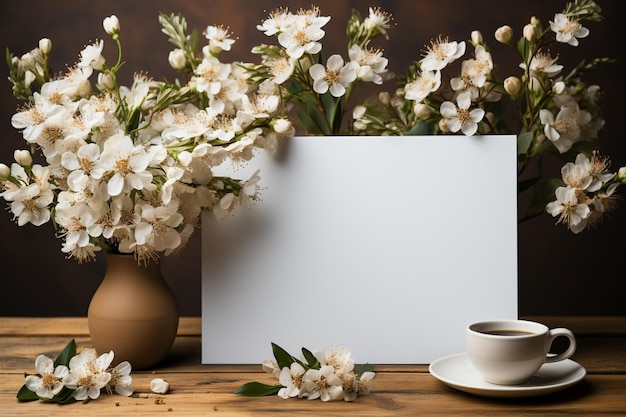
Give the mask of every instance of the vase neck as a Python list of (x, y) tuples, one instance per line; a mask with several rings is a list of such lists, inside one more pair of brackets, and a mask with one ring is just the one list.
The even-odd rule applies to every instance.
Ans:
[(135, 258), (133, 254), (128, 254), (106, 253), (106, 259), (107, 267), (106, 265), (108, 271), (118, 269), (136, 269), (141, 271), (152, 272), (160, 272), (160, 264), (158, 261), (150, 262), (146, 265), (138, 262)]

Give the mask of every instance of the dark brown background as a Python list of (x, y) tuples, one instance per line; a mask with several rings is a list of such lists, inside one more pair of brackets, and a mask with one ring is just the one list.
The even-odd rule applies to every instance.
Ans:
[[(266, 40), (254, 27), (276, 7), (287, 6), (292, 10), (311, 5), (312, 1), (176, 0), (128, 1), (124, 0), (58, 1), (31, 0), (27, 1), (2, 2), (0, 13), (0, 38), (3, 45), (19, 56), (33, 48), (42, 36), (53, 40), (53, 64), (58, 72), (77, 61), (77, 55), (84, 45), (96, 39), (105, 39), (105, 56), (112, 62), (115, 58), (114, 44), (102, 29), (102, 18), (116, 13), (121, 22), (125, 62), (123, 82), (127, 84), (134, 70), (146, 70), (155, 78), (176, 77), (166, 62), (171, 46), (160, 30), (157, 18), (159, 12), (184, 14), (190, 27), (202, 30), (209, 24), (228, 25), (238, 38), (233, 50), (223, 60), (251, 60), (250, 47)], [(600, 228), (573, 235), (562, 227), (553, 226), (554, 220), (547, 215), (519, 226), (519, 263), (520, 313), (526, 315), (626, 315), (625, 293), (624, 242), (626, 207), (624, 202), (610, 222)], [(365, 16), (368, 6), (379, 6), (393, 14), (397, 27), (390, 31), (391, 40), (382, 44), (393, 71), (401, 74), (411, 61), (418, 59), (425, 44), (440, 34), (458, 40), (468, 39), (472, 29), (480, 29), (492, 47), (495, 63), (510, 68), (498, 75), (518, 74), (510, 51), (493, 41), (493, 31), (502, 24), (510, 24), (518, 36), (532, 14), (546, 23), (566, 5), (564, 1), (531, 0), (512, 2), (485, 0), (357, 1), (320, 0), (314, 3), (333, 18), (326, 28), (325, 51), (345, 53), (345, 24), (354, 6)], [(104, 261), (81, 265), (64, 258), (50, 225), (19, 227), (11, 221), (12, 214), (0, 209), (1, 252), (0, 316), (85, 316), (90, 298), (103, 276)], [(618, 59), (618, 63), (595, 73), (593, 80), (603, 88), (607, 122), (601, 138), (602, 150), (613, 157), (614, 167), (626, 165), (623, 113), (626, 90), (623, 76), (625, 72), (622, 18), (617, 9), (618, 1), (599, 1), (606, 17), (604, 22), (587, 24), (592, 34), (577, 48), (564, 49), (560, 61), (568, 70), (582, 58), (608, 56)], [(200, 233), (195, 233), (191, 243), (182, 256), (165, 258), (162, 270), (179, 300), (182, 315), (200, 315), (201, 259)], [(20, 134), (9, 125), (16, 103), (11, 94), (6, 66), (1, 65), (0, 161), (11, 164), (14, 149), (25, 147)], [(619, 193), (626, 195), (626, 186)]]

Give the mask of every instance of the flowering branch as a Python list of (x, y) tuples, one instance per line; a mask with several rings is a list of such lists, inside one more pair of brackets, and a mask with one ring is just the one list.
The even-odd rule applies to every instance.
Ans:
[(235, 391), (236, 394), (247, 396), (258, 396), (277, 395), (284, 399), (293, 398), (321, 399), (323, 401), (332, 401), (337, 400), (354, 401), (359, 395), (368, 395), (371, 389), (370, 382), (375, 375), (370, 366), (366, 364), (358, 373), (354, 368), (354, 362), (348, 349), (343, 346), (330, 346), (319, 352), (313, 353), (306, 348), (302, 348), (302, 360), (291, 355), (278, 345), (272, 343), (272, 349), (275, 360), (268, 360), (263, 362), (263, 369), (277, 378), (280, 383), (271, 385), (255, 382), (244, 384)]
[(382, 52), (369, 46), (371, 41), (380, 35), (387, 36), (387, 30), (390, 26), (390, 16), (378, 9), (370, 8), (368, 17), (363, 19), (355, 9), (347, 25), (348, 43), (348, 62), (339, 54), (331, 55), (324, 64), (322, 57), (322, 45), (320, 41), (325, 35), (323, 28), (331, 18), (320, 15), (319, 8), (313, 7), (308, 10), (300, 10), (296, 13), (292, 13), (285, 9), (276, 10), (257, 28), (267, 35), (277, 37), (278, 45), (258, 45), (251, 52), (261, 55), (261, 64), (246, 66), (251, 78), (260, 81), (271, 81), (283, 87), (285, 101), (295, 103), (297, 119), (303, 126), (307, 133), (315, 135), (338, 135), (344, 128), (344, 115), (348, 112), (351, 95), (356, 85), (363, 82), (372, 82), (380, 85), (389, 75), (386, 68), (388, 60), (382, 56)]
[(25, 383), (17, 393), (17, 399), (23, 402), (39, 400), (63, 404), (79, 401), (87, 402), (98, 398), (103, 389), (110, 394), (114, 392), (123, 396), (130, 396), (133, 392), (130, 362), (124, 361), (113, 367), (109, 367), (115, 355), (111, 352), (97, 356), (94, 348), (85, 348), (77, 355), (75, 342), (72, 338), (54, 362), (44, 355), (39, 355), (35, 361), (36, 374), (26, 374)]
[[(523, 29), (521, 37), (515, 42), (512, 28), (505, 24), (495, 31), (497, 41), (510, 47), (519, 59), (520, 76), (512, 75), (502, 80), (496, 76), (489, 46), (478, 29), (472, 32), (470, 44), (474, 49), (474, 57), (461, 61), (459, 76), (445, 80), (442, 72), (464, 56), (467, 46), (464, 41), (459, 42), (440, 37), (427, 47), (422, 59), (412, 64), (404, 78), (399, 79), (399, 89), (393, 96), (383, 93), (355, 109), (353, 127), (357, 133), (369, 135), (453, 134), (513, 134), (517, 135), (519, 192), (531, 192), (532, 196), (527, 212), (521, 216), (520, 222), (547, 212), (575, 233), (598, 223), (616, 206), (619, 199), (615, 193), (618, 185), (626, 183), (626, 166), (610, 173), (610, 159), (599, 153), (596, 140), (604, 122), (598, 102), (600, 91), (598, 86), (588, 84), (582, 79), (586, 73), (614, 60), (605, 57), (583, 61), (565, 76), (561, 75), (563, 67), (547, 48), (559, 44), (574, 48), (590, 33), (583, 23), (602, 20), (600, 7), (592, 0), (578, 0), (566, 4), (564, 12), (556, 14), (546, 27), (534, 16)], [(527, 178), (526, 171), (531, 162), (540, 164), (544, 157), (558, 156), (563, 162), (560, 178), (553, 178), (542, 171), (538, 176)], [(517, 111), (517, 117), (512, 123), (506, 113), (510, 106)]]

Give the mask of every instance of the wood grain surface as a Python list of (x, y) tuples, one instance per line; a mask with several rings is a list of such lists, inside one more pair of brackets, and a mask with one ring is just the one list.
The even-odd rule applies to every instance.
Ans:
[[(429, 375), (427, 364), (373, 365), (377, 374), (372, 383), (372, 393), (351, 403), (341, 401), (328, 403), (298, 399), (284, 400), (276, 396), (253, 398), (234, 395), (233, 391), (243, 383), (254, 381), (273, 383), (273, 378), (262, 371), (260, 365), (201, 365), (200, 322), (198, 318), (181, 318), (179, 335), (167, 359), (153, 370), (132, 373), (136, 393), (131, 397), (103, 395), (97, 400), (86, 404), (78, 403), (62, 406), (40, 402), (19, 403), (15, 395), (24, 382), (24, 372), (34, 372), (34, 358), (40, 353), (54, 358), (73, 337), (80, 348), (89, 346), (86, 318), (0, 318), (0, 416), (159, 416), (282, 416), (404, 416), (427, 415), (440, 416), (501, 415), (522, 416), (581, 415), (585, 416), (624, 415), (626, 401), (626, 334), (604, 334), (580, 335), (578, 349), (573, 359), (585, 367), (588, 373), (583, 381), (563, 391), (539, 397), (512, 399), (485, 398), (456, 391)], [(149, 382), (157, 376), (170, 381), (171, 391), (164, 395), (149, 393)]]

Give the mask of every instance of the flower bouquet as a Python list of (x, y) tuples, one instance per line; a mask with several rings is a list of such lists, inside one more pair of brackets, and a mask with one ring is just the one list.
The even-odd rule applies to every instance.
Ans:
[(274, 149), (278, 139), (291, 133), (291, 122), (276, 116), (281, 112), (281, 98), (273, 83), (252, 83), (239, 62), (224, 63), (219, 54), (230, 49), (233, 42), (221, 28), (208, 26), (204, 34), (208, 43), (200, 49), (198, 31), (188, 34), (186, 21), (182, 16), (160, 14), (159, 19), (163, 32), (176, 47), (169, 55), (169, 63), (187, 78), (185, 82), (156, 81), (143, 72), (136, 73), (130, 86), (119, 85), (117, 74), (123, 66), (120, 23), (115, 15), (104, 19), (103, 26), (118, 47), (118, 59), (112, 64), (102, 56), (104, 41), (97, 41), (83, 48), (78, 62), (61, 75), (54, 74), (48, 64), (53, 42), (42, 38), (37, 47), (19, 58), (7, 51), (13, 94), (25, 103), (12, 118), (12, 125), (22, 133), (27, 149), (15, 150), (15, 163), (0, 166), (0, 194), (8, 203), (18, 225), (52, 223), (58, 237), (62, 239), (62, 251), (79, 262), (93, 260), (97, 251), (104, 249), (114, 253), (133, 253), (141, 264), (182, 249), (194, 229), (200, 225), (201, 212), (208, 211), (219, 217), (226, 216), (241, 205), (248, 205), (258, 197), (258, 174), (246, 179), (214, 175), (213, 168), (227, 161), (242, 164), (251, 159), (256, 148)]

